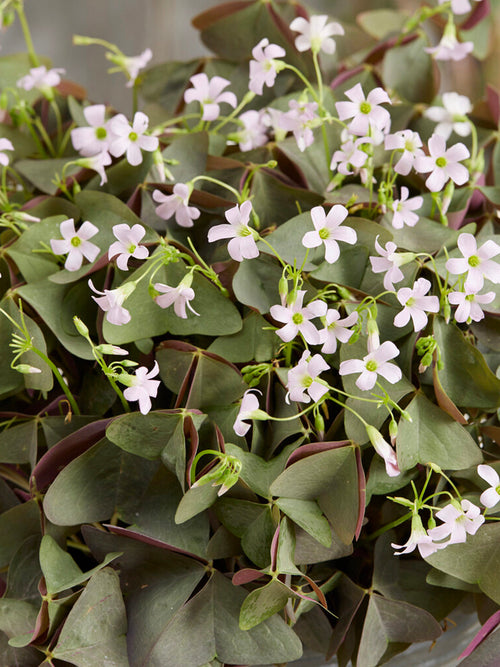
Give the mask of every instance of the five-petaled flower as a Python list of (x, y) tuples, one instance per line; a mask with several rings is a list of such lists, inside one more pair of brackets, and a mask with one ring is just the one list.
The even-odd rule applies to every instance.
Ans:
[(287, 403), (291, 401), (310, 403), (311, 397), (314, 402), (318, 402), (328, 391), (328, 386), (324, 384), (316, 379), (322, 372), (328, 370), (330, 367), (320, 354), (316, 354), (311, 357), (309, 350), (305, 350), (302, 355), (297, 365), (288, 371), (288, 380), (287, 384), (288, 392), (286, 398)]
[(108, 258), (112, 259), (116, 257), (116, 262), (119, 269), (124, 271), (128, 271), (128, 262), (131, 257), (138, 259), (146, 259), (149, 253), (145, 246), (139, 245), (146, 232), (145, 228), (141, 224), (136, 224), (131, 227), (125, 223), (113, 226), (113, 233), (117, 241), (111, 244), (108, 250)]
[(60, 84), (61, 79), (60, 74), (65, 74), (65, 69), (61, 68), (55, 68), (47, 70), (46, 66), (41, 66), (30, 69), (29, 73), (17, 81), (17, 86), (22, 88), (27, 91), (31, 90), (34, 88), (41, 90), (54, 87)]
[[(435, 543), (436, 541), (439, 549), (451, 544), (464, 543), (468, 534), (474, 535), (486, 519), (481, 514), (481, 509), (469, 501), (465, 499), (461, 501), (460, 508), (454, 503), (450, 503), (436, 513), (436, 518), (440, 519), (444, 523), (429, 530), (428, 533)], [(441, 541), (448, 537), (450, 538), (445, 542)]]
[(408, 129), (396, 132), (385, 137), (384, 144), (386, 150), (403, 151), (394, 167), (395, 172), (402, 175), (408, 175), (412, 168), (417, 157), (420, 157), (425, 155), (422, 149), (422, 141), (418, 133)]
[(403, 310), (396, 315), (394, 319), (394, 325), (398, 327), (404, 327), (412, 318), (415, 332), (422, 330), (427, 324), (428, 319), (427, 312), (431, 312), (435, 313), (439, 312), (439, 298), (436, 296), (425, 296), (431, 287), (431, 282), (424, 278), (419, 278), (411, 288), (404, 287), (398, 290), (397, 295), (398, 301), (404, 306)]
[(126, 153), (126, 160), (133, 166), (137, 166), (143, 162), (142, 150), (149, 152), (155, 151), (159, 145), (159, 141), (157, 137), (149, 136), (145, 134), (147, 130), (149, 122), (148, 116), (142, 112), (136, 112), (131, 126), (124, 114), (119, 114), (113, 117), (110, 122), (109, 127), (114, 136), (109, 145), (109, 152), (115, 157), (119, 157)]
[(212, 242), (223, 239), (230, 239), (227, 249), (233, 260), (240, 262), (244, 259), (251, 259), (255, 258), (260, 254), (256, 244), (257, 232), (249, 227), (249, 220), (252, 209), (252, 205), (250, 201), (246, 200), (239, 206), (237, 205), (225, 212), (225, 216), (229, 224), (216, 225), (208, 230), (208, 241)]
[(286, 325), (275, 332), (285, 342), (289, 342), (295, 338), (299, 333), (303, 336), (306, 342), (312, 345), (319, 344), (321, 341), (320, 333), (310, 320), (316, 317), (322, 317), (326, 315), (327, 309), (327, 304), (323, 301), (317, 300), (310, 302), (307, 306), (303, 306), (303, 301), (306, 291), (304, 290), (298, 290), (295, 295), (295, 299), (286, 306), (278, 305), (273, 305), (270, 309), (270, 314), (276, 321), (284, 323)]
[(154, 298), (155, 302), (162, 308), (166, 308), (173, 305), (175, 314), (182, 319), (187, 319), (186, 305), (191, 312), (198, 316), (200, 314), (188, 303), (194, 299), (195, 293), (191, 286), (192, 280), (192, 273), (189, 273), (175, 288), (162, 283), (154, 283), (154, 289), (161, 293)]
[(125, 300), (135, 288), (135, 283), (125, 283), (118, 288), (111, 290), (106, 289), (102, 292), (96, 289), (91, 279), (88, 282), (89, 286), (93, 292), (99, 295), (98, 297), (92, 296), (92, 298), (106, 314), (106, 320), (112, 324), (119, 326), (126, 324), (131, 320), (130, 312), (122, 306)]
[(244, 126), (235, 134), (241, 151), (248, 151), (266, 144), (268, 140), (267, 132), (267, 128), (263, 121), (264, 119), (264, 111), (248, 110), (240, 115), (238, 119)]
[[(151, 397), (156, 397), (160, 381), (151, 379), (159, 374), (159, 367), (156, 360), (152, 370), (148, 372), (147, 367), (140, 367), (136, 369), (135, 376), (127, 375), (127, 388), (122, 392), (127, 401), (138, 401), (140, 412), (145, 415), (150, 411), (152, 406)], [(123, 383), (124, 378), (123, 376), (118, 379)]]
[(434, 543), (432, 537), (428, 534), (423, 525), (420, 516), (416, 513), (412, 514), (411, 533), (407, 542), (402, 545), (391, 543), (391, 546), (395, 549), (402, 549), (398, 552), (396, 551), (393, 555), (401, 555), (411, 553), (418, 547), (421, 556), (424, 558), (436, 552), (440, 547)]
[(468, 54), (472, 52), (474, 45), (472, 41), (463, 42), (459, 42), (456, 36), (456, 32), (445, 33), (445, 32), (440, 40), (439, 44), (434, 47), (429, 47), (425, 48), (426, 52), (434, 56), (435, 60), (446, 60), (459, 61), (465, 58)]
[(391, 221), (392, 225), (395, 229), (402, 229), (406, 225), (411, 227), (415, 226), (419, 219), (419, 216), (413, 211), (420, 209), (423, 204), (423, 196), (418, 196), (409, 198), (409, 191), (406, 186), (402, 186), (400, 199), (393, 200), (392, 209), (394, 213)]
[(328, 309), (324, 317), (325, 328), (320, 331), (320, 341), (323, 345), (320, 351), (325, 354), (333, 354), (337, 348), (337, 341), (343, 343), (347, 343), (353, 334), (353, 330), (348, 328), (356, 323), (358, 319), (358, 313), (356, 310), (346, 317), (341, 319), (339, 311), (335, 309)]
[(463, 233), (458, 237), (457, 244), (459, 249), (463, 256), (462, 258), (452, 258), (447, 261), (445, 266), (446, 270), (455, 275), (460, 275), (467, 272), (467, 277), (464, 284), (465, 290), (471, 292), (477, 292), (481, 290), (484, 284), (484, 277), (497, 285), (500, 281), (500, 264), (491, 260), (500, 253), (500, 246), (492, 240), (488, 240), (478, 248), (476, 239), (471, 233)]
[(383, 283), (386, 290), (394, 290), (394, 283), (400, 282), (404, 278), (404, 274), (399, 267), (415, 256), (410, 253), (397, 253), (397, 246), (393, 241), (388, 241), (384, 249), (378, 242), (378, 235), (375, 241), (375, 247), (380, 257), (369, 256), (373, 273), (381, 273), (385, 272)]
[(295, 45), (298, 51), (303, 52), (309, 50), (317, 54), (321, 49), (324, 53), (333, 54), (336, 49), (336, 43), (331, 37), (335, 35), (344, 35), (344, 29), (338, 22), (332, 22), (328, 23), (328, 15), (312, 15), (309, 21), (302, 17), (295, 18), (290, 25), (290, 30), (301, 33), (295, 40)]
[(284, 49), (278, 45), (274, 44), (270, 44), (268, 38), (264, 38), (252, 49), (252, 55), (254, 59), (250, 61), (249, 66), (250, 77), (249, 84), (249, 90), (253, 92), (257, 95), (262, 95), (264, 85), (269, 87), (273, 86), (278, 72), (279, 62), (275, 59), (284, 57), (286, 53)]
[(466, 115), (472, 110), (472, 105), (468, 97), (454, 92), (449, 92), (442, 95), (443, 107), (433, 106), (424, 111), (424, 116), (437, 123), (434, 131), (447, 141), (453, 131), (462, 136), (468, 136), (471, 132), (471, 126), (467, 119)]
[(99, 232), (99, 229), (89, 221), (85, 221), (76, 233), (73, 219), (68, 219), (60, 223), (60, 232), (64, 239), (51, 239), (50, 243), (53, 253), (57, 255), (67, 254), (64, 267), (69, 271), (75, 271), (81, 268), (84, 257), (90, 262), (94, 262), (100, 251), (101, 248), (88, 240)]
[(96, 104), (84, 108), (83, 113), (89, 127), (77, 127), (71, 131), (71, 138), (74, 148), (84, 156), (93, 156), (108, 151), (111, 140), (115, 138), (110, 129), (111, 120), (105, 121), (106, 108), (104, 104)]
[(133, 87), (140, 70), (144, 68), (151, 59), (153, 55), (150, 48), (146, 48), (142, 53), (137, 56), (125, 57), (123, 60), (123, 66), (129, 76), (129, 80), (126, 85), (129, 87)]
[(462, 323), (478, 322), (482, 320), (485, 316), (481, 305), (489, 304), (494, 300), (496, 295), (493, 291), (482, 294), (465, 290), (465, 292), (456, 291), (448, 293), (448, 300), (450, 304), (457, 306), (454, 317), (457, 322)]
[(360, 373), (355, 383), (359, 389), (366, 391), (372, 389), (377, 381), (378, 375), (380, 375), (393, 385), (401, 379), (402, 375), (401, 369), (389, 361), (399, 355), (399, 350), (393, 342), (386, 341), (377, 348), (368, 353), (362, 360), (358, 359), (351, 359), (341, 362), (339, 369), (340, 375), (347, 375), (355, 373)]
[(339, 119), (343, 121), (352, 118), (348, 126), (349, 131), (354, 134), (362, 137), (369, 136), (371, 128), (383, 131), (387, 131), (390, 126), (390, 115), (388, 111), (380, 105), (384, 103), (391, 104), (391, 101), (388, 95), (382, 88), (378, 87), (369, 92), (366, 99), (361, 84), (357, 83), (354, 87), (346, 91), (345, 94), (351, 101), (347, 102), (345, 101), (337, 102), (335, 105), (338, 113)]
[(352, 135), (348, 135), (348, 138), (342, 143), (340, 148), (333, 153), (330, 165), (331, 170), (337, 169), (339, 173), (346, 175), (350, 175), (359, 171), (365, 164), (368, 158), (367, 152), (361, 148), (362, 146), (369, 143), (373, 143), (371, 138), (367, 137), (362, 137), (356, 138)]
[(188, 228), (193, 226), (193, 221), (199, 218), (200, 212), (197, 208), (189, 205), (189, 199), (192, 191), (192, 187), (183, 183), (178, 183), (173, 186), (173, 194), (169, 195), (165, 195), (159, 190), (153, 190), (152, 199), (160, 204), (155, 210), (156, 214), (164, 220), (169, 220), (174, 214), (176, 222), (179, 226)]
[(348, 211), (345, 206), (338, 204), (332, 207), (326, 215), (324, 207), (318, 206), (311, 208), (311, 216), (314, 227), (314, 231), (309, 231), (303, 236), (302, 243), (306, 248), (313, 248), (324, 244), (325, 248), (325, 259), (328, 263), (332, 263), (336, 262), (340, 255), (340, 249), (337, 241), (343, 241), (349, 244), (355, 244), (357, 239), (356, 231), (348, 226), (339, 227), (348, 215)]
[(207, 121), (213, 121), (217, 119), (220, 113), (220, 103), (226, 103), (235, 108), (237, 104), (237, 99), (234, 93), (228, 91), (222, 92), (231, 82), (223, 77), (215, 76), (209, 80), (205, 73), (194, 74), (190, 79), (193, 87), (186, 90), (184, 94), (184, 99), (186, 103), (198, 101), (202, 108), (202, 120)]
[(454, 145), (447, 149), (446, 146), (446, 140), (441, 136), (435, 133), (429, 139), (428, 146), (430, 155), (417, 157), (415, 161), (415, 170), (420, 173), (426, 173), (431, 172), (427, 178), (425, 183), (428, 189), (432, 192), (437, 192), (441, 191), (446, 183), (451, 178), (458, 185), (462, 185), (467, 182), (469, 175), (468, 169), (460, 162), (470, 156), (469, 149), (461, 142)]

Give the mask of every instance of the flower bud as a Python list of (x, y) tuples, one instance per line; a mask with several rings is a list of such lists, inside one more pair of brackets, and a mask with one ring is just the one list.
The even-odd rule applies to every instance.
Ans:
[(35, 367), (27, 364), (17, 364), (19, 365), (15, 366), (15, 370), (23, 374), (37, 374), (42, 372), (41, 369)]
[(115, 355), (127, 355), (128, 351), (124, 349), (114, 345), (108, 344), (101, 344), (97, 346), (94, 349), (102, 354)]
[(82, 336), (87, 337), (89, 336), (89, 330), (88, 328), (81, 319), (74, 315), (73, 320), (74, 324), (77, 330)]

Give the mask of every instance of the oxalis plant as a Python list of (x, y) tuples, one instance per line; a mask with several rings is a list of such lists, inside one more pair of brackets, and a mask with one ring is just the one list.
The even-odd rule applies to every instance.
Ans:
[(377, 666), (416, 642), (435, 640), (452, 624), (446, 619), (466, 597), (475, 604), (482, 628), (461, 656), (464, 667), (494, 665), (500, 652), (500, 434), (500, 368), (498, 208), (500, 204), (499, 94), (490, 86), (476, 102), (447, 86), (446, 65), (483, 52), (489, 25), (489, 0), (455, 0), (415, 6), (413, 15), (390, 9), (363, 12), (355, 24), (343, 24), (291, 2), (241, 2), (215, 7), (193, 20), (215, 58), (150, 66), (151, 50), (132, 58), (101, 38), (74, 36), (75, 49), (100, 49), (131, 90), (133, 109), (130, 117), (92, 99), (36, 53), (21, 0), (0, 2), (3, 26), (20, 21), (28, 54), (0, 57), (0, 240), (0, 420), (0, 661), (2, 665), (158, 666), (286, 665), (306, 655), (312, 667), (337, 656), (339, 665)]

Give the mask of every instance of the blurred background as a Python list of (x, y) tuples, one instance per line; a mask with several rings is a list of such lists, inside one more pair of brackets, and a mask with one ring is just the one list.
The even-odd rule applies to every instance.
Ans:
[[(191, 19), (199, 13), (220, 3), (213, 0), (25, 0), (26, 12), (37, 52), (50, 58), (54, 67), (65, 67), (66, 77), (85, 87), (90, 100), (108, 103), (125, 112), (131, 112), (131, 91), (125, 87), (125, 77), (120, 74), (102, 76), (109, 64), (104, 57), (104, 48), (97, 46), (72, 46), (72, 34), (78, 34), (105, 39), (118, 45), (127, 56), (137, 55), (149, 46), (153, 52), (152, 64), (173, 60), (189, 60), (209, 53), (199, 39), (198, 33), (191, 25)], [(445, 64), (446, 90), (455, 90), (474, 98), (481, 94), (485, 80), (500, 88), (500, 46), (498, 42), (500, 19), (500, 0), (491, 0), (493, 10), (490, 33), (481, 42), (486, 59), (480, 63), (472, 59), (458, 64), (459, 68)], [(359, 12), (381, 8), (400, 7), (412, 12), (421, 4), (415, 0), (312, 0), (306, 3), (314, 13), (326, 13), (341, 21), (354, 22)], [(24, 43), (18, 21), (0, 36), (1, 55), (25, 51)]]

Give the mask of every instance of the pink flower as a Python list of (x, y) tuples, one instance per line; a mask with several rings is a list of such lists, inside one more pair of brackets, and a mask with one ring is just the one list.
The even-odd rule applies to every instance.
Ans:
[(377, 348), (366, 355), (362, 360), (356, 359), (351, 359), (341, 362), (339, 369), (339, 375), (347, 375), (355, 373), (361, 373), (356, 382), (358, 388), (365, 391), (372, 389), (375, 385), (379, 374), (392, 384), (396, 383), (402, 378), (402, 373), (399, 367), (388, 361), (399, 355), (399, 351), (395, 344), (387, 340)]
[(467, 42), (459, 43), (456, 37), (456, 34), (452, 33), (447, 34), (446, 31), (438, 45), (434, 47), (429, 47), (425, 48), (426, 52), (434, 56), (435, 60), (448, 60), (459, 61), (465, 58), (474, 48), (473, 42)]
[(432, 539), (423, 526), (421, 518), (418, 514), (413, 514), (412, 518), (411, 531), (410, 537), (406, 543), (402, 545), (391, 543), (391, 546), (395, 549), (401, 549), (400, 553), (396, 551), (394, 555), (401, 555), (411, 553), (418, 547), (421, 557), (425, 558), (434, 553), (440, 548), (438, 545), (433, 543)]
[(344, 35), (344, 29), (339, 23), (333, 22), (327, 23), (328, 19), (328, 15), (312, 15), (309, 21), (302, 17), (295, 18), (290, 25), (290, 30), (302, 33), (295, 39), (295, 45), (298, 51), (303, 52), (311, 49), (313, 53), (319, 53), (320, 50), (328, 54), (333, 54), (336, 49), (336, 43), (331, 37), (334, 35)]
[(401, 198), (393, 201), (392, 208), (394, 214), (391, 222), (393, 227), (396, 229), (402, 229), (405, 224), (412, 227), (415, 226), (419, 219), (419, 216), (413, 211), (420, 209), (423, 204), (423, 197), (419, 196), (408, 198), (409, 192), (408, 188), (405, 186), (401, 186)]
[(352, 101), (348, 102), (342, 101), (335, 104), (340, 120), (353, 119), (350, 123), (348, 127), (351, 133), (363, 137), (368, 136), (371, 128), (375, 128), (382, 131), (387, 129), (390, 125), (390, 116), (388, 111), (379, 105), (385, 103), (391, 104), (391, 101), (387, 93), (380, 87), (373, 89), (366, 98), (359, 82), (353, 87), (344, 93)]
[(131, 316), (128, 310), (123, 307), (123, 303), (135, 287), (135, 283), (126, 283), (119, 288), (112, 290), (105, 290), (102, 292), (95, 288), (91, 279), (89, 279), (88, 283), (93, 292), (103, 296), (97, 297), (91, 297), (106, 314), (106, 320), (112, 324), (119, 326), (126, 324), (131, 321)]
[(151, 59), (153, 54), (150, 48), (146, 48), (140, 55), (131, 57), (124, 57), (123, 65), (127, 72), (130, 80), (126, 83), (127, 87), (133, 87), (134, 84), (140, 70), (144, 68)]
[(402, 150), (402, 154), (398, 161), (394, 167), (395, 172), (402, 175), (409, 175), (416, 158), (425, 155), (422, 149), (422, 142), (418, 133), (411, 130), (404, 130), (385, 136), (385, 150)]
[(468, 136), (471, 132), (471, 127), (467, 120), (466, 115), (472, 111), (472, 106), (470, 100), (466, 96), (457, 94), (456, 92), (450, 92), (442, 94), (443, 107), (434, 106), (427, 109), (423, 115), (438, 124), (435, 129), (435, 133), (439, 134), (447, 141), (453, 131), (462, 136)]
[(459, 162), (471, 156), (469, 151), (463, 143), (457, 143), (446, 150), (446, 142), (444, 138), (437, 134), (433, 134), (429, 140), (428, 145), (430, 156), (418, 157), (415, 162), (415, 168), (417, 172), (422, 173), (431, 172), (426, 181), (427, 188), (432, 192), (440, 192), (450, 177), (457, 185), (462, 185), (467, 182), (469, 175), (467, 168)]
[(259, 401), (256, 395), (251, 392), (256, 391), (262, 393), (256, 389), (250, 389), (245, 392), (240, 405), (240, 409), (233, 425), (233, 428), (236, 434), (244, 437), (250, 428), (250, 424), (245, 423), (246, 420), (251, 420), (264, 414), (259, 408)]
[(487, 304), (492, 302), (495, 298), (495, 292), (491, 291), (484, 294), (467, 291), (463, 292), (456, 291), (448, 294), (448, 299), (450, 304), (458, 306), (454, 316), (456, 321), (460, 323), (475, 321), (479, 323), (485, 316), (480, 304)]
[(253, 48), (252, 53), (254, 60), (251, 60), (249, 64), (250, 73), (249, 90), (253, 92), (257, 95), (262, 95), (264, 86), (273, 87), (277, 74), (277, 63), (275, 59), (286, 56), (286, 51), (281, 47), (275, 44), (270, 44), (268, 39), (264, 38)]
[(56, 68), (48, 70), (45, 65), (30, 69), (29, 73), (17, 81), (16, 85), (28, 91), (36, 88), (41, 90), (45, 88), (51, 88), (57, 86), (61, 80), (60, 74), (66, 73), (64, 68)]
[(320, 373), (330, 368), (321, 355), (317, 354), (311, 357), (309, 351), (305, 349), (298, 364), (288, 372), (288, 381), (287, 385), (288, 391), (286, 398), (287, 403), (291, 401), (310, 403), (311, 397), (314, 402), (318, 402), (328, 391), (328, 387), (316, 380)]
[(263, 122), (263, 111), (249, 110), (240, 115), (238, 119), (242, 122), (244, 127), (237, 133), (240, 151), (248, 151), (266, 144), (268, 140), (266, 126)]
[(128, 375), (128, 380), (131, 384), (123, 392), (124, 396), (127, 401), (139, 401), (140, 412), (145, 415), (151, 410), (152, 405), (150, 397), (156, 397), (160, 381), (151, 379), (159, 373), (159, 367), (156, 361), (153, 368), (148, 374), (147, 367), (139, 367), (135, 372), (135, 376)]
[(378, 235), (375, 241), (375, 248), (381, 257), (369, 257), (373, 273), (379, 273), (386, 272), (383, 283), (386, 290), (394, 290), (394, 282), (399, 282), (404, 278), (404, 274), (399, 267), (407, 261), (409, 253), (396, 253), (397, 246), (394, 242), (388, 241), (384, 249), (378, 242)]
[(162, 283), (155, 283), (154, 288), (159, 292), (164, 293), (154, 298), (155, 302), (162, 308), (167, 308), (173, 304), (175, 314), (182, 319), (187, 319), (186, 305), (191, 312), (198, 316), (200, 315), (192, 307), (189, 302), (195, 298), (195, 291), (191, 288), (192, 276), (190, 272), (187, 277), (175, 288)]
[(96, 171), (101, 179), (100, 184), (101, 186), (108, 181), (106, 173), (105, 167), (111, 164), (112, 160), (110, 155), (105, 151), (88, 157), (82, 157), (75, 161), (75, 163), (82, 167)]
[(398, 476), (401, 472), (398, 465), (396, 454), (392, 446), (385, 440), (380, 432), (374, 427), (368, 424), (366, 426), (366, 430), (370, 440), (377, 453), (385, 461), (386, 472), (388, 476), (393, 477)]
[(146, 259), (148, 256), (148, 249), (144, 246), (138, 245), (146, 232), (145, 228), (139, 224), (134, 224), (131, 229), (126, 223), (113, 225), (113, 234), (118, 240), (110, 245), (108, 252), (108, 257), (110, 260), (117, 256), (116, 262), (119, 269), (124, 271), (128, 271), (128, 262), (131, 257), (138, 259)]
[(236, 261), (240, 262), (244, 259), (251, 259), (259, 256), (259, 251), (256, 244), (257, 232), (249, 227), (249, 219), (252, 208), (252, 203), (248, 200), (243, 202), (240, 206), (237, 205), (225, 212), (225, 216), (229, 224), (216, 225), (208, 230), (208, 241), (213, 242), (222, 239), (230, 238), (228, 245), (228, 251), (231, 257)]
[(343, 144), (342, 142), (340, 149), (334, 152), (332, 158), (330, 165), (331, 170), (338, 169), (338, 172), (344, 175), (350, 175), (359, 171), (365, 164), (368, 158), (368, 154), (361, 148), (364, 144), (373, 143), (372, 139), (368, 137), (360, 137), (356, 139), (351, 135)]
[(324, 343), (321, 352), (325, 354), (333, 354), (337, 348), (337, 341), (344, 343), (348, 342), (354, 332), (348, 328), (357, 322), (359, 312), (355, 311), (345, 318), (341, 319), (339, 311), (335, 309), (328, 309), (324, 318), (325, 328), (320, 331), (320, 343)]
[(9, 165), (9, 157), (4, 151), (8, 150), (13, 152), (14, 147), (11, 141), (5, 138), (0, 138), (0, 165), (5, 166)]
[(449, 539), (445, 543), (439, 542), (437, 547), (442, 548), (451, 544), (462, 543), (466, 541), (467, 534), (474, 535), (486, 519), (481, 514), (480, 508), (476, 506), (469, 501), (465, 499), (461, 501), (461, 510), (454, 504), (450, 503), (436, 513), (436, 517), (442, 521), (442, 524), (429, 530), (428, 534), (432, 537), (433, 541), (440, 541), (449, 536)]
[(318, 106), (316, 102), (299, 102), (295, 100), (289, 100), (289, 111), (282, 113), (279, 117), (279, 124), (282, 129), (293, 132), (298, 148), (302, 152), (315, 141), (312, 128), (316, 123), (319, 117), (315, 112)]
[(439, 298), (436, 296), (425, 296), (431, 287), (431, 283), (424, 278), (420, 278), (414, 283), (413, 288), (403, 288), (399, 289), (396, 296), (398, 300), (404, 307), (402, 311), (395, 316), (394, 321), (394, 325), (398, 327), (404, 327), (412, 318), (415, 332), (422, 330), (427, 324), (428, 318), (425, 312), (439, 312)]
[(476, 238), (471, 233), (462, 233), (458, 238), (457, 243), (458, 247), (464, 258), (453, 258), (448, 260), (445, 265), (446, 270), (452, 274), (459, 275), (467, 272), (467, 277), (464, 286), (466, 291), (477, 293), (482, 289), (485, 277), (495, 284), (500, 283), (500, 264), (491, 260), (500, 252), (500, 246), (492, 240), (487, 240), (478, 250)]
[(285, 342), (290, 342), (300, 333), (309, 344), (314, 345), (321, 343), (320, 333), (310, 321), (312, 318), (325, 316), (327, 311), (327, 304), (319, 300), (313, 301), (303, 308), (303, 301), (306, 291), (304, 290), (298, 290), (294, 301), (286, 306), (278, 305), (273, 305), (270, 309), (271, 316), (277, 321), (286, 324), (280, 330), (276, 331), (277, 335)]
[(64, 220), (60, 225), (60, 232), (63, 237), (61, 240), (50, 239), (51, 248), (55, 255), (59, 255), (68, 253), (64, 266), (67, 271), (75, 271), (81, 268), (84, 257), (90, 262), (94, 262), (100, 252), (100, 248), (88, 240), (98, 233), (99, 229), (89, 221), (85, 221), (76, 233), (73, 219)]
[(224, 102), (235, 108), (237, 105), (237, 99), (234, 93), (228, 91), (222, 92), (230, 83), (230, 81), (220, 76), (214, 76), (209, 80), (205, 73), (194, 74), (190, 79), (193, 86), (184, 92), (184, 99), (186, 103), (198, 101), (202, 108), (202, 120), (207, 121), (212, 121), (217, 119), (220, 113), (220, 109), (219, 104)]
[(80, 127), (76, 128), (71, 131), (71, 138), (74, 148), (84, 156), (93, 156), (108, 151), (111, 140), (115, 138), (109, 128), (111, 121), (105, 121), (105, 116), (106, 108), (104, 104), (96, 104), (84, 108), (83, 113), (87, 122), (90, 127)]
[[(469, 0), (451, 0), (451, 8), (453, 13), (458, 15), (465, 14), (471, 10), (471, 5)], [(441, 5), (450, 0), (438, 0), (438, 4)], [(477, 3), (481, 0), (476, 0)]]
[(343, 205), (337, 204), (332, 207), (326, 216), (324, 208), (319, 206), (311, 208), (311, 217), (315, 230), (306, 233), (302, 240), (302, 244), (307, 248), (312, 248), (320, 246), (323, 243), (325, 247), (325, 260), (329, 263), (334, 263), (340, 257), (340, 249), (337, 241), (340, 240), (350, 244), (355, 244), (357, 239), (356, 231), (349, 227), (339, 227), (348, 215), (348, 211)]
[(482, 505), (487, 508), (491, 508), (498, 504), (500, 500), (500, 477), (494, 468), (488, 465), (480, 464), (477, 469), (479, 476), (490, 484), (489, 488), (482, 492), (480, 499)]
[(152, 196), (153, 200), (161, 204), (154, 210), (158, 216), (163, 219), (168, 220), (175, 214), (175, 221), (181, 226), (186, 228), (193, 227), (193, 221), (199, 218), (200, 212), (197, 208), (187, 205), (193, 188), (183, 183), (178, 183), (173, 186), (173, 195), (165, 195), (159, 190), (154, 190)]
[(158, 148), (159, 142), (158, 138), (146, 135), (145, 133), (148, 127), (149, 119), (147, 115), (142, 112), (135, 112), (132, 127), (129, 123), (124, 114), (118, 114), (112, 118), (109, 125), (111, 131), (115, 136), (112, 140), (109, 147), (109, 152), (115, 157), (119, 157), (126, 153), (126, 159), (133, 167), (143, 163), (142, 150), (149, 152), (155, 151)]

